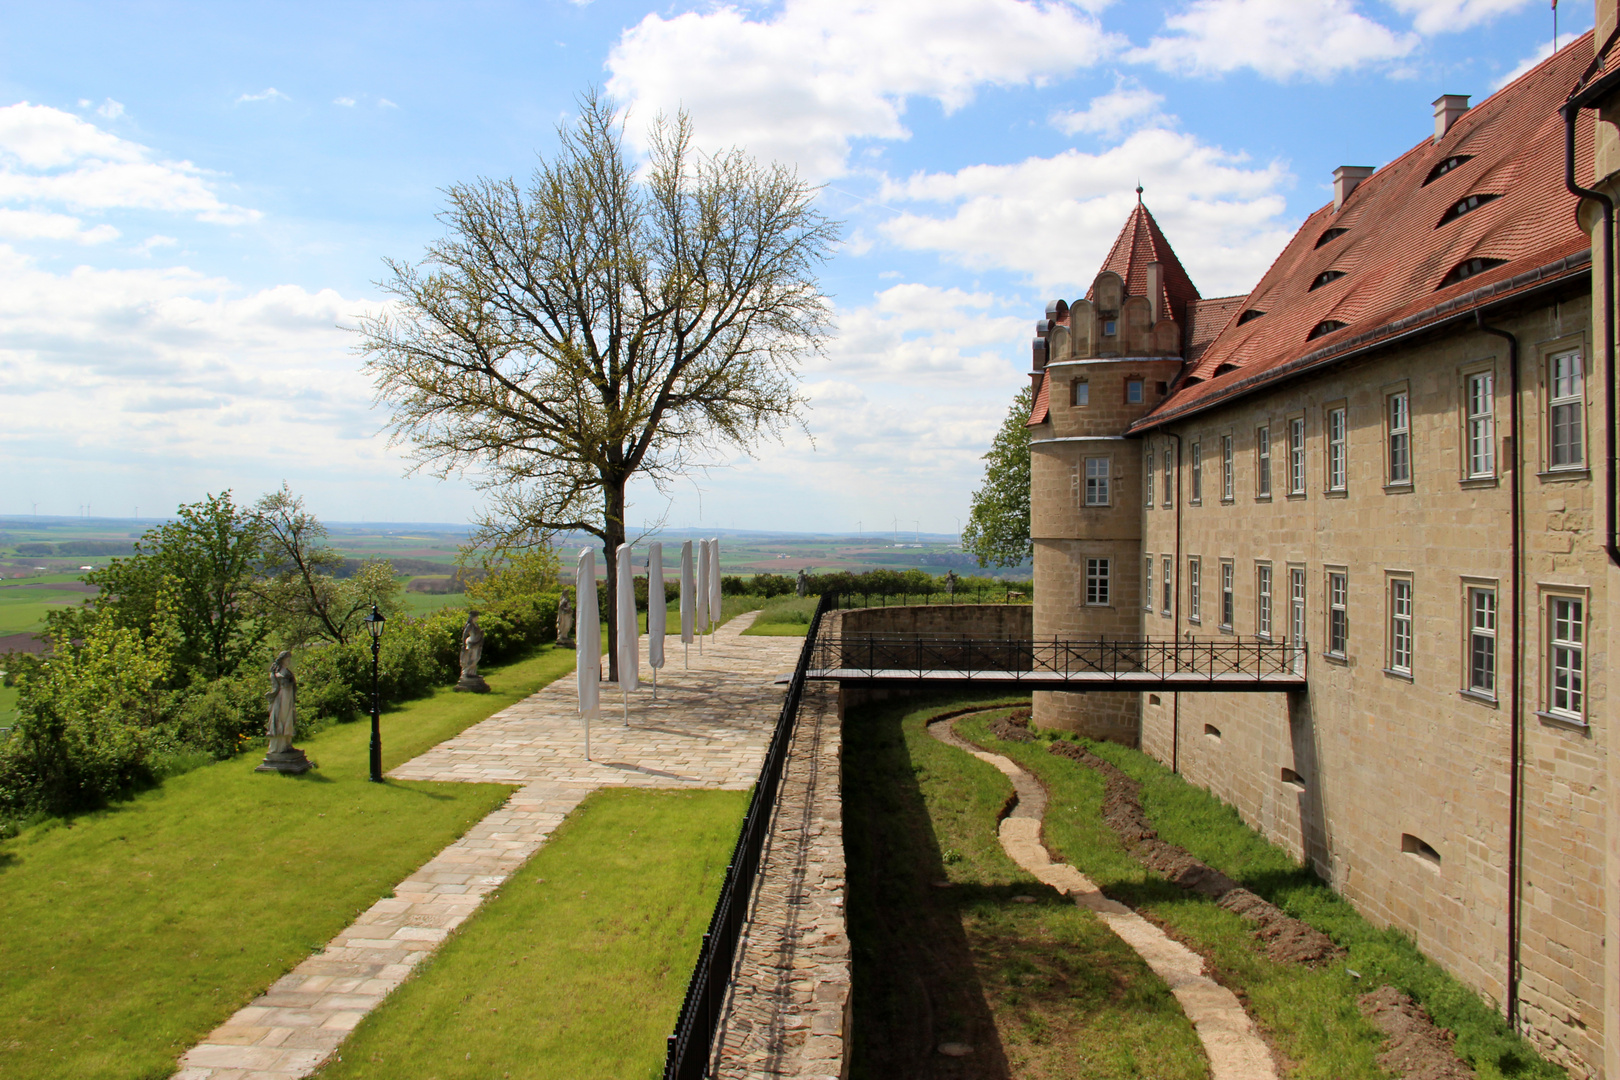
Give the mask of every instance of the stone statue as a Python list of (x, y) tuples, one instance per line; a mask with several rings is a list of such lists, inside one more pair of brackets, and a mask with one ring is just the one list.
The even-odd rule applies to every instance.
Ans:
[(809, 584), (808, 579), (808, 575), (805, 569), (801, 568), (798, 572), (796, 586), (797, 597), (803, 598), (807, 595)]
[(489, 685), (477, 672), (485, 635), (477, 621), (477, 611), (470, 611), (461, 632), (460, 677), (454, 687), (455, 691), (472, 692), (489, 692)]
[(572, 648), (576, 645), (573, 640), (574, 618), (574, 605), (569, 593), (565, 589), (559, 599), (556, 629), (556, 643), (559, 648)]
[(954, 594), (958, 581), (957, 575), (955, 575), (954, 570), (948, 570), (944, 580), (948, 598), (952, 602), (954, 602)]
[(268, 707), (267, 733), (268, 749), (265, 759), (254, 771), (266, 772), (301, 773), (314, 766), (302, 752), (291, 745), (296, 731), (296, 703), (297, 681), (290, 664), (291, 651), (283, 651), (274, 659), (269, 672), (271, 687), (265, 696)]

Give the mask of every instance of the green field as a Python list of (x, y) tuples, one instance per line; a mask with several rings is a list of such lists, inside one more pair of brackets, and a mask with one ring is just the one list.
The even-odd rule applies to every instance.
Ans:
[(50, 610), (76, 606), (88, 597), (81, 587), (51, 587), (52, 585), (78, 586), (77, 575), (45, 575), (23, 582), (8, 582), (0, 585), (0, 635), (5, 635), (37, 631), (44, 628), (46, 613)]

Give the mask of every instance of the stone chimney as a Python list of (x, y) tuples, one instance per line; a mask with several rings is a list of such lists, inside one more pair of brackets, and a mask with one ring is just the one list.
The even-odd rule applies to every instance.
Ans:
[(1151, 321), (1154, 325), (1165, 315), (1160, 309), (1163, 293), (1163, 269), (1161, 263), (1153, 260), (1146, 265), (1146, 283), (1147, 295), (1150, 305)]
[(1374, 167), (1358, 166), (1341, 166), (1334, 171), (1334, 209), (1337, 213), (1358, 185), (1376, 172)]
[(1443, 139), (1457, 120), (1469, 110), (1469, 95), (1442, 95), (1433, 102), (1434, 110), (1435, 131), (1432, 142), (1437, 143)]

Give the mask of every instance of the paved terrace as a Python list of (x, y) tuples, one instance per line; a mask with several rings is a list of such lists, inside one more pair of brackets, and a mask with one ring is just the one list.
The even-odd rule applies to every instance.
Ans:
[[(394, 897), (378, 901), (327, 945), (238, 1012), (183, 1057), (175, 1080), (291, 1080), (309, 1075), (337, 1051), (349, 1032), (533, 853), (588, 793), (603, 786), (747, 789), (755, 781), (780, 708), (783, 690), (774, 680), (793, 669), (802, 642), (800, 638), (738, 637), (755, 617), (747, 614), (720, 628), (685, 669), (679, 639), (670, 639), (656, 703), (648, 686), (630, 697), (630, 725), (624, 726), (617, 687), (602, 686), (603, 718), (591, 724), (592, 761), (584, 760), (584, 725), (576, 714), (574, 677), (560, 680), (388, 773), (395, 779), (523, 784), (507, 803), (397, 886)], [(650, 682), (644, 637), (642, 677)]]

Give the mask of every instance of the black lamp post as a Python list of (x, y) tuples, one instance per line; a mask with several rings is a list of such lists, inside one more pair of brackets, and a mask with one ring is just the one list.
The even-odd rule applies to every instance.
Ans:
[(385, 619), (374, 602), (369, 615), (363, 620), (371, 638), (373, 658), (373, 687), (371, 717), (370, 765), (370, 782), (383, 783), (381, 760), (379, 670), (380, 641), (384, 629)]

